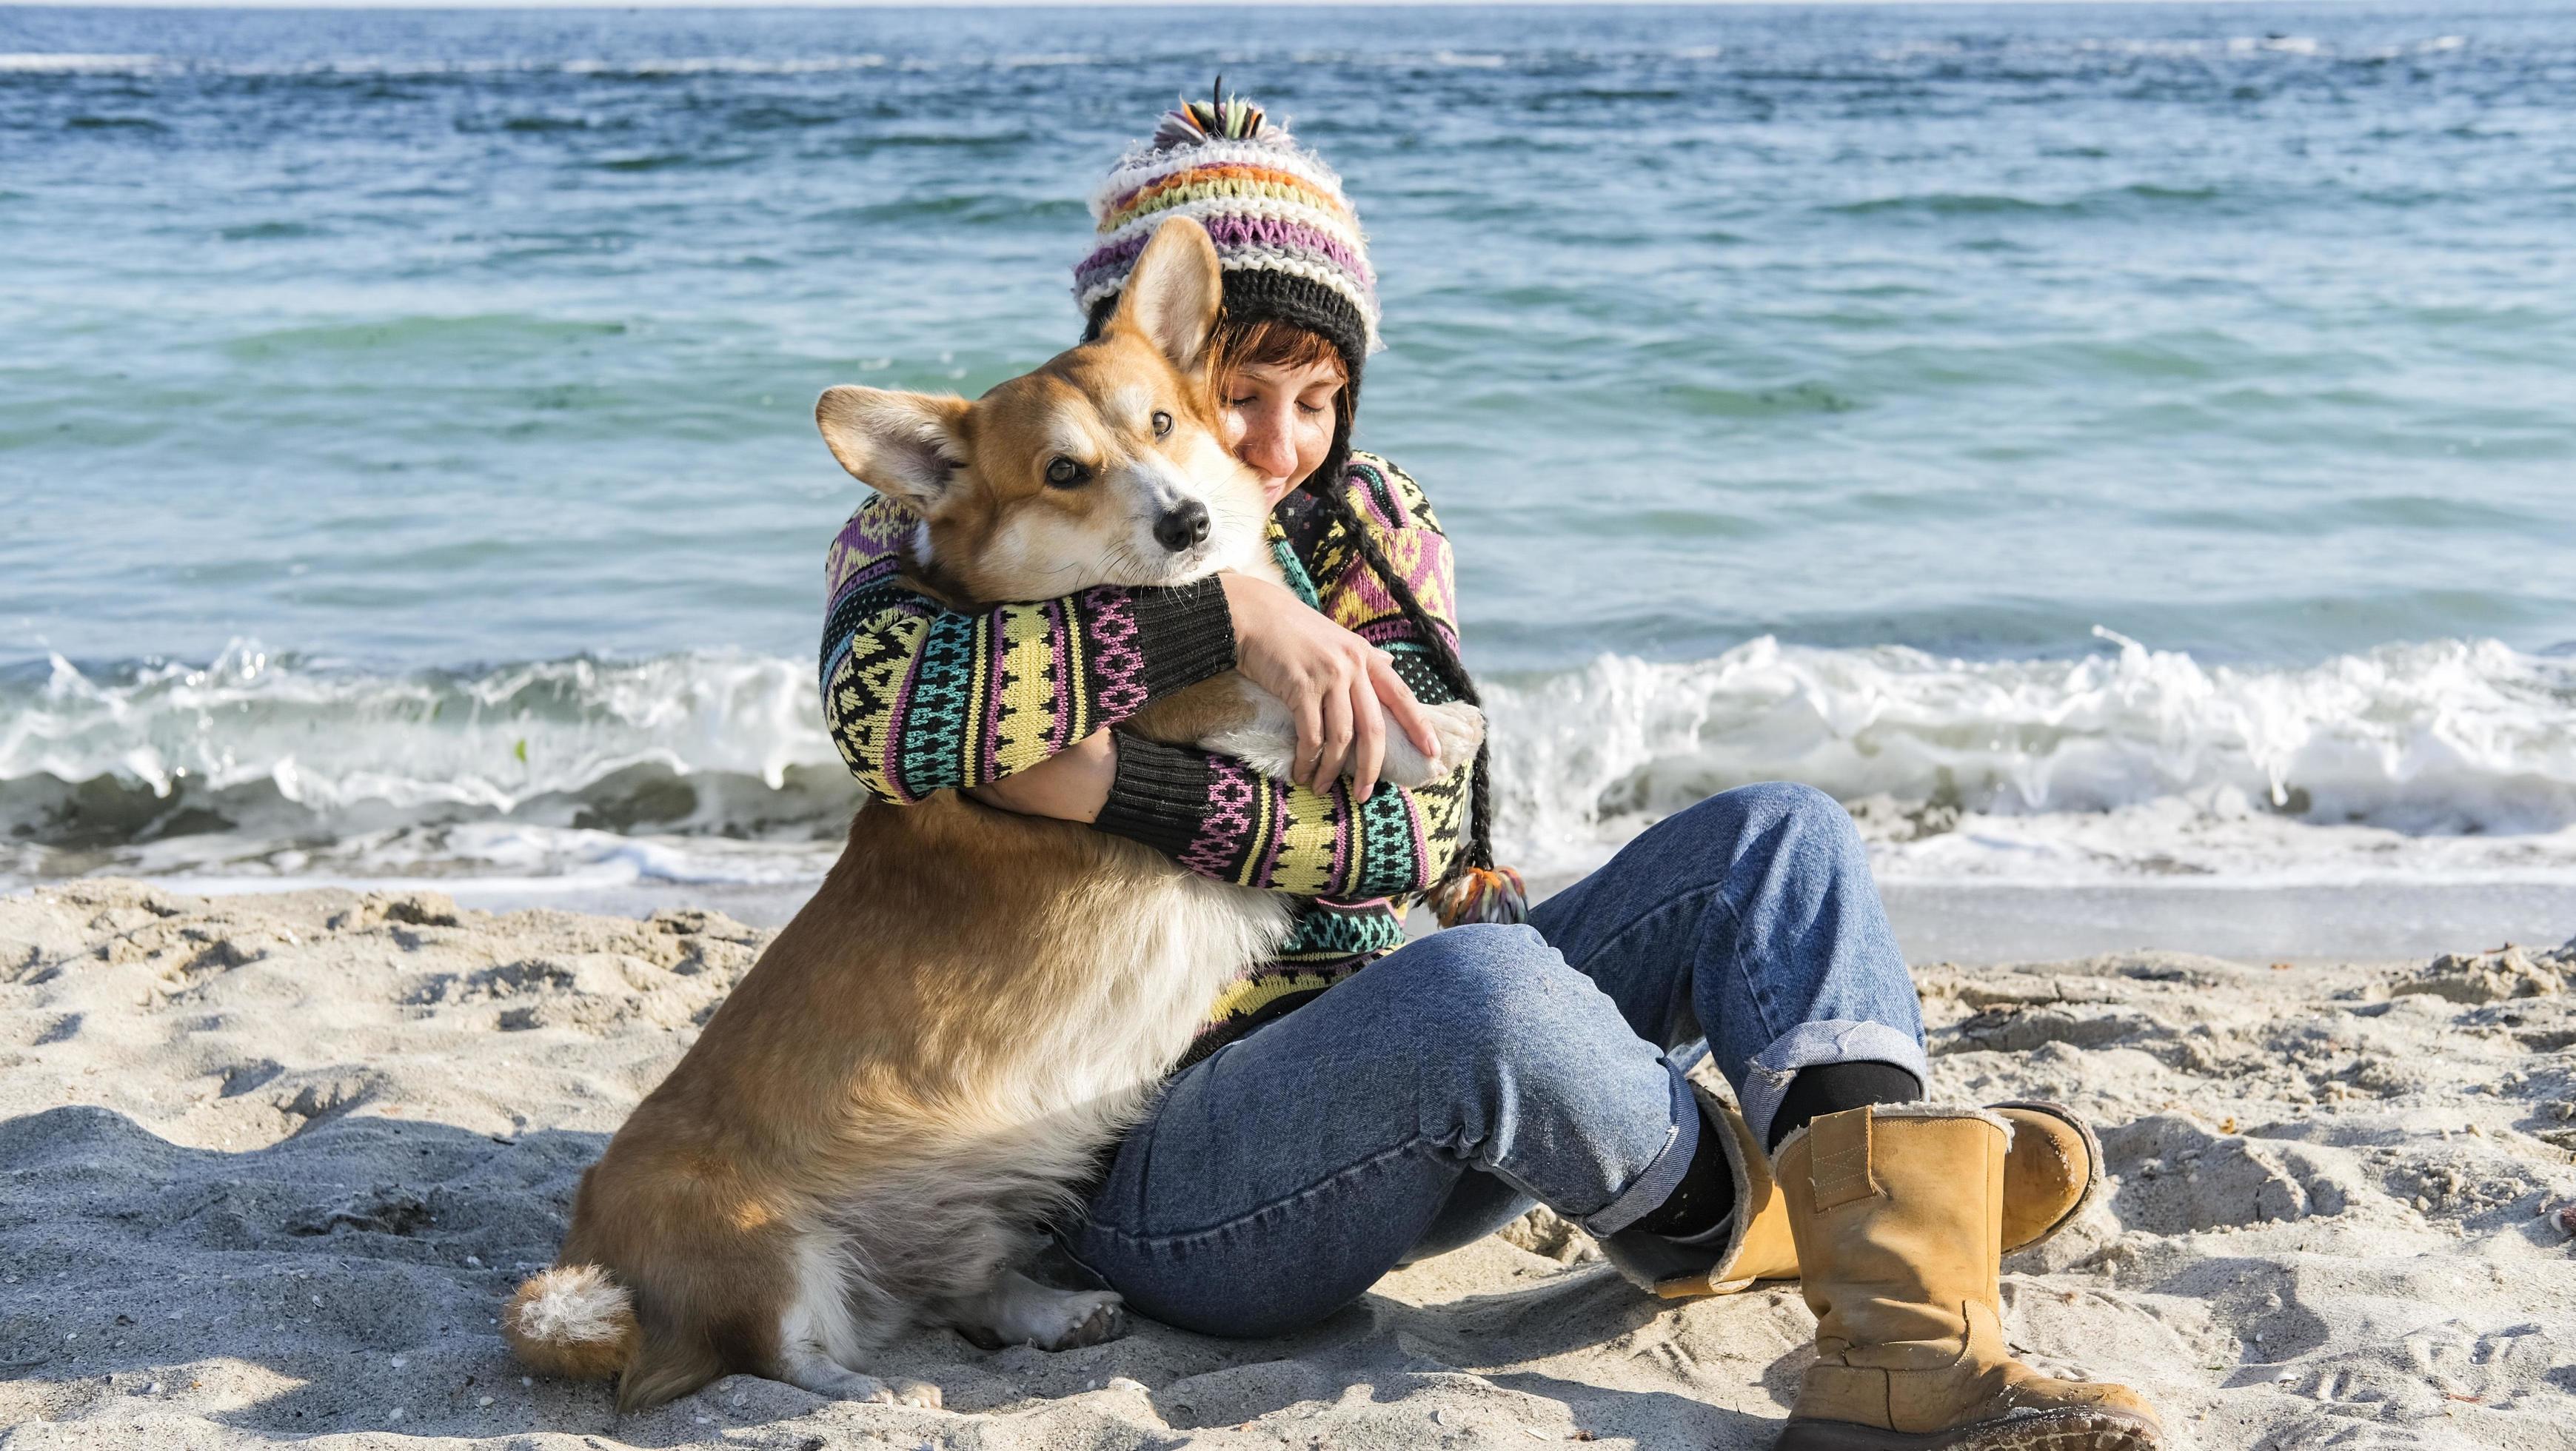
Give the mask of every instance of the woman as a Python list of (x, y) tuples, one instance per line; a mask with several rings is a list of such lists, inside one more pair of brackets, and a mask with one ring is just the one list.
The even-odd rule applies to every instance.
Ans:
[[(1378, 348), (1376, 284), (1356, 220), (1333, 172), (1244, 102), (1220, 101), (1175, 111), (1113, 170), (1092, 203), (1101, 239), (1076, 272), (1076, 294), (1096, 331), (1154, 225), (1184, 214), (1206, 226), (1226, 266), (1217, 376), (1233, 451), (1267, 483), (1273, 547), (1291, 587), (1230, 575), (1173, 590), (1110, 590), (962, 615), (883, 582), (833, 600), (824, 637), (825, 714), (855, 774), (884, 801), (955, 787), (1003, 809), (1089, 823), (1159, 849), (1193, 872), (1295, 895), (1300, 923), (1281, 960), (1229, 987), (1151, 1114), (1125, 1140), (1064, 1246), (1144, 1314), (1205, 1333), (1259, 1337), (1314, 1322), (1352, 1300), (1392, 1266), (1482, 1238), (1539, 1201), (1586, 1226), (1630, 1278), (1668, 1297), (1802, 1273), (1820, 1340), (1784, 1445), (1965, 1447), (2038, 1432), (2067, 1447), (2153, 1445), (2153, 1413), (2122, 1387), (2048, 1381), (2009, 1358), (1995, 1320), (1997, 1255), (2063, 1225), (2094, 1181), (2089, 1136), (2060, 1109), (1913, 1109), (1927, 1072), (1918, 1007), (1848, 815), (1818, 791), (1779, 783), (1726, 792), (1648, 830), (1599, 872), (1529, 911), (1527, 925), (1469, 924), (1406, 945), (1396, 903), (1486, 866), (1482, 755), (1414, 792), (1374, 783), (1389, 722), (1434, 748), (1416, 703), (1473, 697), (1457, 655), (1449, 546), (1421, 489), (1390, 462), (1349, 448), (1364, 362)], [(1292, 781), (1113, 729), (1146, 701), (1234, 667), (1297, 708), (1301, 767)], [(1734, 1087), (1742, 1111), (1688, 1085), (1678, 1064), (1707, 1053)], [(1014, 727), (1014, 701), (1094, 726), (1086, 735)], [(1517, 916), (1509, 903), (1452, 892), (1445, 915)], [(1143, 667), (1111, 678), (1084, 665), (1106, 648), (1133, 649)], [(900, 678), (901, 689), (836, 690), (855, 670)], [(837, 545), (833, 577), (881, 579)]]

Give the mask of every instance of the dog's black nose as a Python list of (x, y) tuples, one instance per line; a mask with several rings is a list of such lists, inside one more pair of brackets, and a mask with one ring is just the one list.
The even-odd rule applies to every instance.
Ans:
[(1210, 517), (1205, 505), (1190, 499), (1166, 512), (1156, 523), (1155, 532), (1156, 539), (1172, 552), (1180, 552), (1206, 540), (1210, 530)]

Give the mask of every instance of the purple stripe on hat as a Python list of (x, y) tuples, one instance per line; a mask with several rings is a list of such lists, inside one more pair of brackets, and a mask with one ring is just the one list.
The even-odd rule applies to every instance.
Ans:
[(1230, 248), (1269, 246), (1321, 252), (1345, 271), (1366, 282), (1374, 282), (1366, 261), (1322, 229), (1283, 219), (1257, 216), (1217, 215), (1201, 221), (1221, 254)]
[(1126, 270), (1150, 238), (1150, 234), (1142, 234), (1101, 247), (1084, 259), (1075, 269), (1078, 283), (1088, 286), (1088, 279), (1107, 272)]
[[(1254, 248), (1283, 248), (1320, 254), (1360, 283), (1364, 291), (1374, 293), (1374, 278), (1365, 261), (1328, 233), (1312, 226), (1274, 218), (1219, 215), (1200, 220), (1220, 254)], [(1095, 250), (1075, 268), (1077, 291), (1085, 291), (1104, 276), (1123, 275), (1150, 240), (1150, 233), (1128, 237)]]

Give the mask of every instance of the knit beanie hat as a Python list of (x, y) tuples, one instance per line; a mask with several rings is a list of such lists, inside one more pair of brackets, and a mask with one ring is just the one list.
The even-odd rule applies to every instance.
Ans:
[[(1224, 313), (1236, 325), (1274, 320), (1304, 328), (1331, 342), (1343, 364), (1354, 410), (1366, 356), (1381, 349), (1376, 281), (1358, 220), (1334, 172), (1248, 101), (1223, 97), (1220, 85), (1215, 98), (1167, 112), (1148, 141), (1127, 151), (1092, 197), (1090, 208), (1099, 234), (1094, 248), (1075, 269), (1074, 293), (1094, 337), (1105, 323), (1137, 259), (1158, 224), (1171, 217), (1190, 216), (1207, 230), (1221, 263)], [(1319, 478), (1337, 478), (1350, 441), (1340, 430)]]

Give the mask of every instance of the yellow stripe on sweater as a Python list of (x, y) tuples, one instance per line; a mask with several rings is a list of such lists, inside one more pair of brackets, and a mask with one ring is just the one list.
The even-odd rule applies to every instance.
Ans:
[(1280, 850), (1272, 878), (1272, 889), (1300, 895), (1322, 895), (1333, 888), (1332, 867), (1336, 837), (1333, 802), (1305, 787), (1291, 785), (1280, 825)]
[(1283, 997), (1296, 993), (1318, 991), (1332, 986), (1347, 974), (1334, 975), (1312, 972), (1264, 973), (1235, 980), (1222, 990), (1212, 1004), (1208, 1016), (1209, 1021), (1220, 1022), (1233, 1017), (1250, 1015)]
[(1045, 610), (1014, 606), (1003, 611), (1003, 646), (1001, 668), (1006, 672), (1000, 696), (1000, 719), (994, 723), (997, 762), (1005, 774), (1028, 768), (1046, 759), (1056, 723), (1057, 684), (1050, 672), (1053, 632)]

